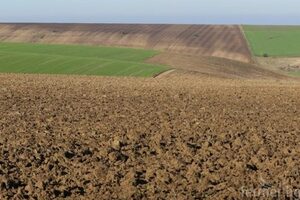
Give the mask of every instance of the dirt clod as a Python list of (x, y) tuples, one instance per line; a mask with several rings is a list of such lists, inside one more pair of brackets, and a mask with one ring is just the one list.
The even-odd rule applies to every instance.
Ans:
[(66, 151), (64, 154), (66, 158), (70, 159), (74, 157), (75, 155), (75, 153), (71, 151)]
[(258, 170), (257, 166), (253, 164), (247, 164), (246, 167), (251, 170), (256, 171)]

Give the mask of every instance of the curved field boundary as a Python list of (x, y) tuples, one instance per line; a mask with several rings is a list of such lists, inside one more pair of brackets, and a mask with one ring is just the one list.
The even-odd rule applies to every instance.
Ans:
[(21, 42), (44, 43), (71, 44), (80, 44), (97, 45), (114, 46), (131, 47), (149, 49), (172, 52), (189, 55), (214, 56), (246, 62), (251, 62), (251, 56), (247, 43), (240, 30), (239, 26), (230, 25), (226, 26), (218, 25), (176, 25), (122, 24), (0, 24), (0, 41)]
[(248, 40), (246, 34), (242, 25), (239, 26), (240, 31), (243, 36), (245, 41), (246, 41), (248, 49), (248, 51), (251, 56), (252, 60), (251, 59), (252, 63), (258, 64), (257, 63), (256, 59), (255, 61), (255, 56), (251, 48), (251, 45)]

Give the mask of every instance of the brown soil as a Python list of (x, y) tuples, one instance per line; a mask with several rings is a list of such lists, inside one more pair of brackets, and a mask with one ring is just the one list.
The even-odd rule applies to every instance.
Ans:
[(299, 72), (300, 70), (300, 58), (298, 57), (292, 57), (288, 58), (284, 57), (276, 58), (267, 58), (257, 57), (256, 60), (259, 64), (269, 69), (277, 70), (278, 71), (283, 73), (288, 72)]
[(0, 24), (0, 41), (21, 42), (55, 43), (62, 44), (80, 44), (99, 45), (118, 46), (142, 48), (153, 49), (171, 52), (175, 52), (184, 54), (193, 55), (211, 56), (220, 57), (247, 62), (251, 62), (251, 54), (239, 26), (201, 25), (148, 25), (126, 24)]
[(200, 78), (194, 75), (171, 73), (171, 77), (159, 79), (120, 78), (30, 75), (0, 75), (0, 199), (52, 199), (56, 198), (83, 199), (245, 199), (240, 188), (255, 188), (269, 190), (281, 187), (299, 188), (300, 154), (300, 82), (263, 80), (232, 80)]
[(269, 69), (258, 66), (258, 65), (231, 60), (223, 58), (211, 57), (197, 56), (185, 55), (173, 53), (166, 52), (158, 55), (148, 60), (148, 62), (152, 63), (165, 65), (169, 66), (173, 68), (183, 70), (192, 73), (202, 74), (207, 76), (223, 78), (231, 78), (262, 79), (275, 79), (273, 78), (281, 79), (288, 78), (282, 74), (281, 74), (276, 71), (272, 71)]

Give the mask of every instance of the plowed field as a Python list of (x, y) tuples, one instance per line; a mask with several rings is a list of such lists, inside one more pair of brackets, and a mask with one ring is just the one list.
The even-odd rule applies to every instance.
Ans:
[(256, 78), (263, 79), (284, 79), (288, 77), (269, 67), (264, 68), (256, 64), (246, 63), (223, 58), (209, 57), (201, 56), (185, 55), (173, 53), (162, 53), (147, 60), (149, 63), (154, 64), (165, 65), (177, 70), (181, 70), (185, 71), (189, 73), (194, 73), (209, 76), (227, 78), (235, 78), (252, 79)]
[(0, 24), (0, 41), (19, 42), (53, 43), (62, 44), (79, 44), (102, 45), (115, 46), (134, 47), (159, 50), (171, 52), (175, 52), (184, 54), (221, 57), (247, 62), (251, 62), (251, 54), (248, 48), (247, 43), (239, 27), (239, 26), (198, 25), (148, 25), (126, 24), (37, 24)]
[(86, 77), (31, 75), (9, 75), (1, 74), (0, 82), (0, 199), (18, 198), (23, 199), (50, 199), (57, 198), (80, 199), (229, 199), (243, 199), (257, 195), (256, 190), (273, 191), (282, 199), (299, 188), (300, 156), (300, 82), (274, 81), (251, 81), (199, 78), (187, 75), (179, 75), (161, 79)]

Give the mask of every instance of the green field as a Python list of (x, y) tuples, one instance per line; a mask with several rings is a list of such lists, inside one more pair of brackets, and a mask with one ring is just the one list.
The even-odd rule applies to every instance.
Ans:
[(150, 77), (168, 69), (164, 66), (144, 63), (145, 60), (158, 54), (156, 51), (148, 50), (125, 48), (103, 47), (97, 47), (73, 45), (53, 45), (21, 43), (0, 43), (0, 72), (5, 73), (29, 73), (52, 74), (67, 74), (90, 75), (119, 76), (135, 76)]
[(297, 72), (289, 72), (288, 75), (296, 77), (300, 77), (300, 71), (295, 71)]
[(250, 45), (253, 53), (257, 56), (263, 56), (265, 53), (269, 56), (287, 57), (300, 56), (300, 26), (244, 26), (244, 31)]

